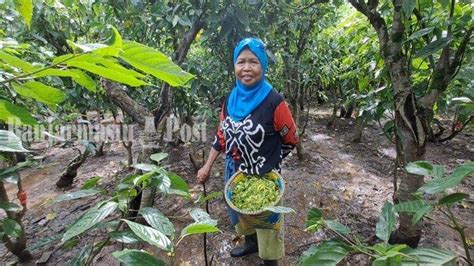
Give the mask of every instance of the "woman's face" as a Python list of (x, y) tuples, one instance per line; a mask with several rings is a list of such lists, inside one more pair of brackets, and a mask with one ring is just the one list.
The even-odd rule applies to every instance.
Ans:
[(252, 86), (262, 79), (262, 67), (258, 59), (249, 49), (245, 49), (239, 55), (234, 66), (235, 75), (238, 81), (240, 81), (243, 85), (248, 86)]

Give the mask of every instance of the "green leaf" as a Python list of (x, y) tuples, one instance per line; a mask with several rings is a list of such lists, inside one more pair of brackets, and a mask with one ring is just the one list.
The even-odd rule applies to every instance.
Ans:
[(414, 60), (413, 58), (412, 64), (413, 68), (418, 70), (425, 70), (429, 69), (429, 66), (425, 60), (421, 58), (415, 58)]
[(137, 164), (133, 165), (134, 168), (140, 170), (144, 171), (145, 172), (158, 172), (159, 170), (159, 169), (156, 165), (152, 164), (139, 163), (141, 164)]
[(142, 71), (166, 82), (175, 87), (182, 86), (186, 84), (194, 76), (184, 71), (170, 60), (166, 55), (150, 47), (131, 41), (123, 41), (123, 52), (119, 55), (122, 59), (137, 69)]
[(190, 224), (184, 228), (181, 232), (181, 239), (187, 236), (196, 234), (211, 233), (220, 232), (220, 230), (214, 225), (208, 223), (200, 222), (198, 223), (194, 223)]
[(433, 165), (432, 175), (431, 173), (431, 175), (436, 178), (442, 178), (444, 176), (445, 170), (443, 166), (441, 165)]
[(309, 227), (320, 223), (323, 219), (323, 215), (321, 211), (319, 209), (315, 208), (311, 208), (308, 213), (307, 216), (306, 227)]
[(41, 83), (36, 81), (30, 81), (24, 84), (20, 84), (13, 82), (12, 85), (15, 90), (19, 95), (32, 98), (47, 105), (54, 111), (56, 110), (56, 105), (60, 103), (65, 99), (66, 95), (61, 91), (55, 88)]
[(204, 223), (209, 224), (215, 226), (217, 226), (217, 220), (211, 218), (208, 213), (203, 210), (199, 208), (193, 208), (189, 210), (189, 212), (194, 221), (198, 223)]
[(113, 26), (109, 26), (107, 27), (112, 29), (112, 34), (110, 38), (106, 43), (110, 46), (112, 46), (118, 48), (122, 48), (123, 42), (122, 38), (120, 34), (117, 29)]
[(98, 194), (102, 192), (102, 190), (100, 190), (92, 188), (93, 189), (86, 189), (68, 193), (57, 196), (54, 200), (54, 202), (60, 202), (62, 201), (73, 200), (88, 197)]
[(416, 6), (416, 0), (405, 0), (404, 2), (403, 0), (402, 8), (406, 18), (409, 18), (411, 15), (413, 11)]
[(100, 181), (101, 177), (100, 176), (96, 176), (94, 177), (93, 177), (89, 179), (85, 182), (84, 183), (81, 188), (82, 189), (90, 189), (96, 186), (99, 181)]
[(439, 50), (442, 49), (447, 46), (451, 43), (452, 39), (451, 37), (444, 37), (446, 38), (441, 38), (437, 40), (430, 43), (422, 49), (415, 54), (414, 58), (420, 57), (422, 58), (427, 57), (435, 53)]
[(62, 240), (63, 243), (68, 240), (86, 231), (104, 219), (116, 210), (117, 206), (117, 202), (107, 202), (101, 206), (99, 204), (96, 206), (90, 209), (78, 220), (64, 233)]
[(380, 239), (387, 243), (393, 230), (395, 229), (395, 212), (394, 207), (392, 203), (386, 201), (383, 206), (382, 211), (379, 217), (379, 219), (376, 225), (376, 236)]
[(24, 125), (34, 125), (38, 123), (36, 121), (27, 110), (22, 107), (19, 106), (11, 103), (4, 100), (0, 100), (0, 120), (4, 121), (8, 124), (14, 124), (19, 126)]
[(14, 203), (10, 202), (0, 202), (0, 208), (5, 210), (6, 211), (18, 211), (22, 209), (23, 208)]
[(445, 191), (446, 189), (454, 187), (460, 183), (465, 177), (471, 175), (474, 171), (474, 162), (470, 162), (457, 167), (452, 174), (447, 177), (434, 179), (428, 182), (417, 191), (422, 191), (429, 194), (434, 194)]
[(168, 157), (168, 154), (166, 153), (155, 153), (157, 154), (152, 154), (150, 157), (150, 159), (155, 161), (158, 162), (159, 162), (164, 159)]
[(454, 203), (459, 202), (467, 198), (469, 198), (469, 195), (464, 193), (455, 193), (445, 196), (439, 200), (438, 204), (441, 205), (450, 205)]
[(404, 212), (415, 213), (419, 211), (420, 209), (424, 208), (429, 205), (424, 201), (422, 200), (411, 200), (413, 201), (402, 202), (394, 206), (396, 212)]
[(30, 26), (33, 14), (33, 5), (32, 0), (15, 0), (15, 4), (18, 11), (21, 15), (28, 29), (30, 28)]
[(66, 62), (67, 61), (77, 57), (81, 57), (85, 55), (83, 54), (78, 55), (72, 54), (66, 54), (54, 58), (52, 62), (53, 65), (61, 64)]
[(436, 28), (432, 27), (426, 27), (428, 28), (424, 28), (416, 32), (415, 32), (406, 39), (408, 40), (412, 40), (417, 39), (430, 33)]
[(76, 77), (72, 77), (72, 78), (74, 81), (88, 90), (92, 92), (96, 92), (97, 90), (97, 85), (95, 81), (88, 75), (82, 71), (78, 69), (71, 69), (70, 71), (76, 74)]
[(21, 236), (22, 232), (23, 231), (21, 227), (15, 220), (9, 218), (5, 218), (0, 222), (2, 223), (3, 231), (3, 232), (9, 236), (13, 237), (18, 238)]
[(175, 173), (173, 172), (168, 171), (167, 173), (167, 177), (168, 177), (171, 183), (170, 187), (173, 189), (175, 189), (184, 192), (187, 197), (189, 194), (189, 189), (187, 184), (185, 180)]
[(349, 253), (349, 249), (343, 244), (339, 242), (333, 241), (325, 241), (320, 245), (315, 247), (311, 247), (308, 251), (303, 254), (299, 261), (298, 265), (305, 266), (313, 265), (324, 266), (335, 266), (343, 260), (345, 256)]
[(11, 167), (9, 167), (5, 169), (0, 170), (0, 181), (3, 181), (15, 184), (17, 184), (18, 179), (17, 175), (17, 171), (30, 166), (34, 164), (30, 161), (25, 161), (27, 162), (21, 162)]
[(195, 202), (196, 204), (200, 204), (205, 202), (207, 201), (211, 201), (218, 198), (222, 197), (223, 193), (220, 191), (216, 191), (209, 193), (205, 198), (203, 194), (204, 193), (200, 193), (198, 198)]
[(412, 223), (415, 224), (419, 222), (424, 216), (433, 210), (433, 206), (429, 205), (426, 205), (415, 213), (412, 218)]
[(69, 67), (74, 67), (79, 68), (92, 73), (106, 78), (115, 81), (131, 86), (137, 87), (138, 86), (147, 85), (147, 83), (134, 77), (135, 76), (125, 74), (117, 70), (112, 69), (109, 67), (105, 67), (97, 65), (92, 63), (74, 60), (66, 62)]
[(430, 266), (441, 265), (445, 266), (452, 265), (456, 265), (457, 256), (452, 252), (436, 248), (418, 248), (416, 249), (411, 249), (404, 253), (409, 256), (402, 259), (402, 264), (408, 266)]
[(118, 56), (120, 51), (119, 47), (110, 46), (103, 44), (97, 43), (79, 44), (69, 40), (67, 40), (68, 45), (74, 50), (77, 51), (87, 53), (91, 52), (98, 55), (109, 56), (117, 57)]
[(164, 266), (165, 264), (163, 261), (156, 258), (151, 255), (147, 252), (139, 250), (134, 250), (124, 249), (126, 250), (112, 252), (112, 255), (121, 262), (125, 264), (125, 265), (138, 266)]
[(72, 78), (78, 77), (77, 76), (77, 75), (74, 71), (70, 70), (57, 69), (49, 68), (45, 68), (44, 70), (37, 72), (33, 75), (36, 79), (37, 78), (48, 76), (71, 77)]
[[(18, 137), (12, 132), (5, 130), (0, 130), (0, 151), (9, 152), (29, 152), (29, 151), (25, 149), (22, 145), (21, 139)], [(0, 176), (4, 176), (4, 171), (0, 171)]]
[(415, 162), (409, 162), (405, 168), (409, 173), (426, 176), (431, 176), (433, 168), (433, 166), (431, 163), (424, 161), (419, 161)]
[(155, 208), (147, 207), (143, 207), (139, 209), (139, 214), (143, 216), (144, 218), (151, 226), (164, 234), (168, 236), (173, 237), (175, 232), (174, 226), (170, 220), (162, 213), (157, 209)]
[(33, 65), (18, 58), (14, 56), (3, 51), (0, 51), (0, 60), (2, 60), (8, 64), (14, 67), (19, 68), (23, 71), (26, 72), (32, 72), (36, 70), (36, 69)]
[(171, 242), (166, 235), (159, 231), (151, 227), (146, 226), (130, 221), (126, 220), (122, 220), (124, 221), (128, 224), (130, 228), (138, 237), (152, 245), (170, 252), (172, 246)]
[(271, 206), (269, 207), (265, 207), (264, 210), (267, 210), (276, 213), (296, 213), (294, 209), (288, 207), (280, 206)]
[(86, 245), (77, 256), (74, 257), (69, 264), (71, 266), (81, 266), (86, 265), (87, 260), (92, 253), (93, 249), (93, 246), (91, 245)]
[(109, 235), (112, 241), (115, 241), (127, 244), (134, 244), (143, 242), (134, 232), (130, 230), (126, 230), (124, 231), (114, 231), (109, 233)]
[(350, 233), (350, 229), (344, 225), (340, 223), (335, 220), (326, 220), (325, 223), (328, 228), (341, 234), (346, 235)]

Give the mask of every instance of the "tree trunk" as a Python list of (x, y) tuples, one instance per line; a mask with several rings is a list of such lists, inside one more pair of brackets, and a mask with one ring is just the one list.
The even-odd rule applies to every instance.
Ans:
[[(404, 41), (404, 27), (402, 11), (403, 0), (393, 0), (393, 18), (392, 27), (390, 35), (385, 21), (377, 10), (378, 1), (368, 1), (368, 4), (363, 0), (348, 0), (355, 8), (366, 16), (377, 33), (379, 41), (381, 54), (389, 71), (392, 82), (395, 104), (395, 129), (397, 156), (396, 160), (400, 168), (397, 176), (400, 178), (400, 184), (394, 198), (398, 202), (404, 202), (414, 199), (412, 194), (420, 188), (423, 184), (423, 176), (410, 174), (403, 168), (410, 162), (424, 159), (427, 127), (423, 122), (422, 115), (419, 111), (416, 99), (412, 91), (409, 71), (407, 67), (407, 63), (406, 56), (403, 52), (402, 45)], [(421, 234), (421, 225), (412, 225), (412, 215), (400, 213), (399, 227), (393, 234), (390, 241), (392, 243), (405, 243), (412, 247), (417, 247)]]
[(355, 132), (352, 141), (354, 143), (359, 143), (362, 141), (362, 137), (364, 125), (364, 119), (360, 117), (357, 117), (356, 121)]

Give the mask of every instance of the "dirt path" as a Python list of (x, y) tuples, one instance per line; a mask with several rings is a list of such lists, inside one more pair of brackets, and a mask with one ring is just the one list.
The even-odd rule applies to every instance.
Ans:
[[(364, 133), (363, 143), (356, 144), (351, 142), (351, 133), (354, 127), (352, 120), (338, 120), (336, 130), (327, 130), (325, 126), (328, 116), (327, 112), (315, 113), (307, 129), (307, 136), (303, 140), (308, 160), (299, 163), (294, 155), (284, 162), (282, 174), (287, 182), (285, 205), (296, 210), (296, 214), (286, 215), (285, 230), (286, 255), (283, 261), (283, 265), (294, 265), (303, 251), (329, 237), (325, 232), (311, 234), (304, 231), (307, 210), (312, 207), (317, 207), (323, 210), (326, 216), (336, 219), (364, 237), (369, 237), (374, 234), (377, 218), (384, 201), (392, 198), (393, 159), (395, 155), (393, 145), (382, 135), (378, 126), (369, 126)], [(71, 151), (49, 149), (45, 154), (45, 160), (42, 168), (24, 170), (22, 174), (29, 197), (29, 210), (25, 218), (29, 243), (37, 245), (43, 241), (44, 245), (33, 250), (34, 256), (38, 258), (45, 252), (54, 250), (49, 261), (50, 265), (61, 264), (69, 260), (78, 253), (83, 246), (98, 237), (92, 234), (87, 234), (81, 238), (77, 246), (67, 250), (57, 246), (58, 241), (50, 238), (60, 233), (89, 207), (101, 199), (99, 195), (85, 200), (48, 204), (44, 203), (49, 199), (63, 192), (55, 188), (54, 184), (58, 175), (65, 165), (75, 154)], [(219, 221), (218, 226), (222, 232), (208, 236), (208, 254), (217, 265), (255, 265), (261, 262), (257, 255), (237, 259), (229, 257), (229, 251), (239, 242), (227, 217), (223, 198), (210, 203), (210, 215)], [(101, 186), (111, 190), (116, 180), (125, 174), (121, 172), (126, 156), (126, 150), (119, 145), (108, 146), (106, 156), (88, 159), (80, 169), (74, 186), (70, 191), (77, 190), (86, 179), (97, 175), (102, 177)], [(474, 145), (469, 135), (463, 134), (448, 144), (428, 146), (427, 159), (452, 167), (464, 161), (474, 158)], [(153, 249), (149, 250), (173, 265), (204, 265), (202, 246), (202, 236), (196, 235), (185, 239), (177, 248), (174, 256)], [(171, 170), (176, 172), (188, 181), (192, 194), (196, 195), (202, 191), (201, 185), (196, 184), (194, 171), (188, 159), (189, 146), (166, 148), (171, 158), (167, 161)], [(197, 205), (172, 196), (162, 196), (156, 200), (155, 206), (171, 217), (177, 232), (192, 221), (186, 210)], [(422, 246), (439, 246), (463, 254), (463, 249), (457, 240), (457, 236), (442, 226), (425, 221), (425, 233), (421, 241)], [(474, 216), (471, 202), (457, 208), (456, 213), (462, 217), (469, 229), (468, 239), (474, 239)], [(223, 159), (219, 159), (213, 170), (213, 176), (207, 185), (208, 191), (222, 191), (224, 186), (222, 179)], [(113, 246), (105, 249), (98, 257), (96, 264), (103, 265), (119, 264), (109, 254), (120, 246)], [(462, 184), (461, 191), (473, 192), (472, 177)], [(13, 259), (3, 247), (3, 262)], [(201, 148), (209, 149), (209, 144), (202, 144), (194, 147), (195, 151)], [(350, 258), (350, 264), (361, 263), (357, 258)]]

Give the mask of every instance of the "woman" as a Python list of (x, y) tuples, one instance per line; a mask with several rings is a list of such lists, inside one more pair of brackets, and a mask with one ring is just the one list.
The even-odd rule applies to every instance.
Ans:
[[(212, 166), (220, 152), (226, 152), (225, 183), (237, 170), (254, 175), (262, 175), (273, 170), (279, 171), (282, 159), (286, 157), (298, 142), (295, 124), (287, 104), (280, 95), (265, 78), (268, 61), (264, 44), (260, 39), (252, 38), (246, 38), (239, 42), (234, 50), (233, 59), (236, 81), (236, 85), (227, 97), (220, 114), (220, 123), (208, 158), (204, 166), (198, 171), (197, 178), (200, 183), (206, 182), (210, 174)], [(228, 207), (229, 216), (238, 234), (245, 235), (245, 243), (231, 251), (231, 256), (238, 257), (253, 253), (258, 251), (265, 265), (278, 265), (278, 261), (284, 256), (283, 230), (263, 229), (245, 229), (240, 226), (237, 214)]]

